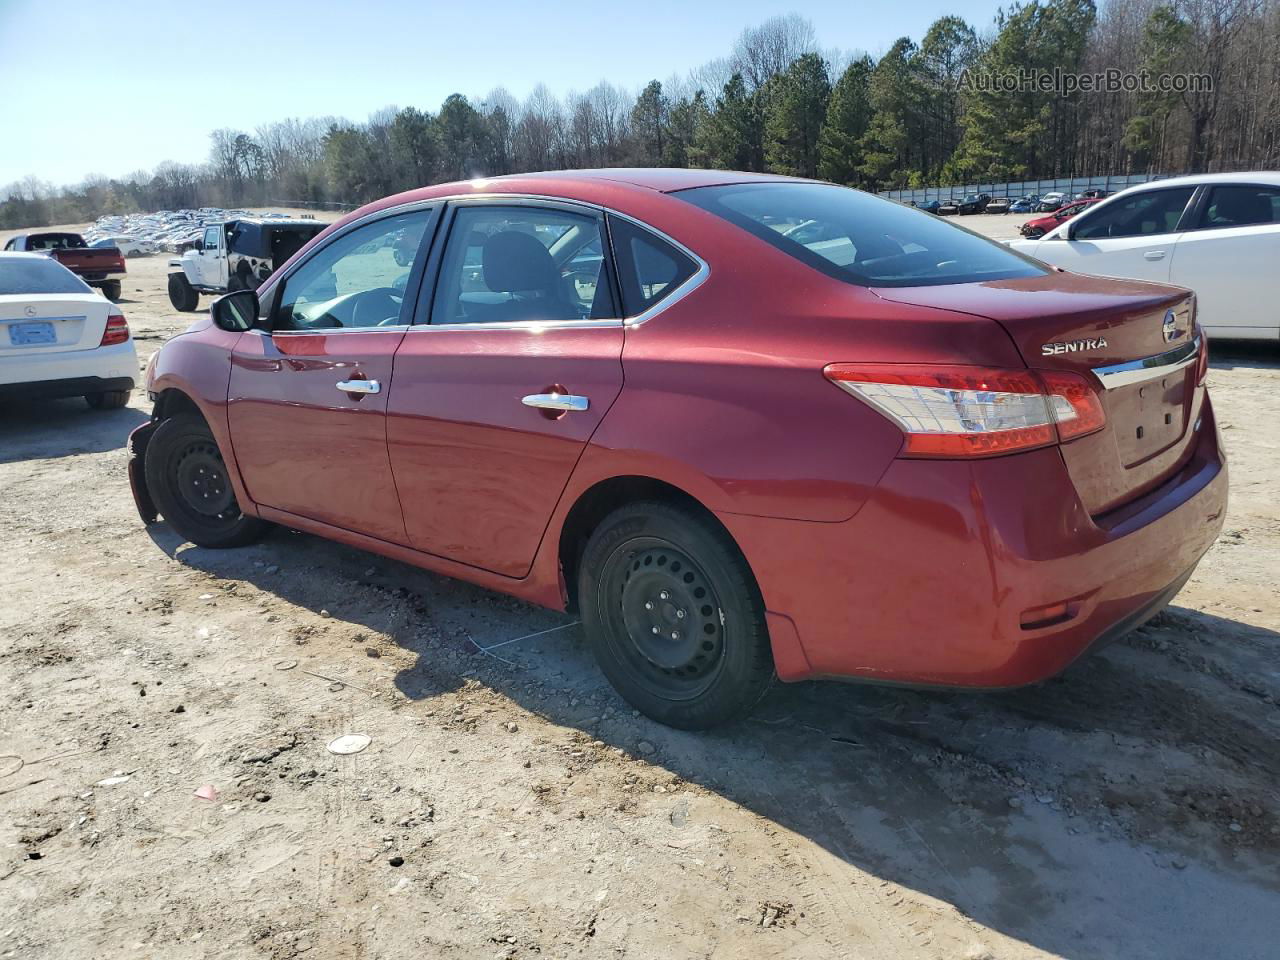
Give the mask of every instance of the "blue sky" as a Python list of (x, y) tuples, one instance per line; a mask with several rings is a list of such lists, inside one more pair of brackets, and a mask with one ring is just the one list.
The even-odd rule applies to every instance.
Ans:
[(30, 174), (57, 184), (77, 182), (90, 173), (119, 176), (167, 160), (199, 163), (207, 158), (209, 132), (219, 126), (250, 130), (259, 124), (292, 116), (337, 115), (359, 120), (387, 104), (433, 110), (453, 91), (476, 97), (501, 84), (521, 99), (541, 80), (555, 94), (588, 89), (603, 78), (632, 90), (726, 54), (743, 28), (796, 9), (814, 23), (820, 47), (881, 53), (902, 34), (918, 41), (936, 17), (954, 12), (981, 30), (988, 28), (999, 3), (994, 0), (903, 0), (894, 4), (825, 0), (793, 6), (747, 0), (604, 2), (413, 2), (409, 0), (274, 0), (222, 3), (205, 0), (118, 0), (67, 4), (50, 0), (0, 0), (0, 186)]

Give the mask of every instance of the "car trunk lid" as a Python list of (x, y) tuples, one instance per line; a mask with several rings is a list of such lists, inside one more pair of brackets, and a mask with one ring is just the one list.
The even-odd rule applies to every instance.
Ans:
[(1142, 282), (1086, 277), (1056, 270), (1044, 276), (982, 283), (906, 288), (877, 288), (874, 292), (885, 299), (970, 313), (994, 320), (1005, 329), (1029, 368), (1081, 373), (1099, 390), (1107, 422), (1102, 430), (1061, 444), (1062, 455), (1083, 503), (1096, 518), (1161, 485), (1192, 456), (1204, 389), (1197, 387), (1192, 295), (1176, 288)]
[(20, 297), (14, 296), (0, 297), (0, 357), (24, 356), (98, 348), (103, 336), (110, 305), (104, 298), (95, 295), (25, 294)]

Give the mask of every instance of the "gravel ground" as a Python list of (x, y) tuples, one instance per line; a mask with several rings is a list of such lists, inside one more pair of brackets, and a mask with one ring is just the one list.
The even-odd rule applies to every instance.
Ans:
[[(1051, 682), (1011, 694), (926, 693), (827, 683), (776, 686), (750, 721), (709, 735), (674, 732), (635, 715), (598, 676), (576, 626), (560, 615), (299, 533), (280, 530), (254, 548), (214, 553), (180, 542), (164, 524), (142, 527), (125, 484), (125, 435), (148, 415), (145, 396), (121, 411), (90, 412), (74, 401), (0, 408), (0, 584), (0, 952), (12, 957), (659, 958), (1254, 958), (1275, 957), (1279, 910), (1280, 604), (1274, 584), (1280, 551), (1280, 348), (1215, 347), (1210, 382), (1232, 462), (1232, 502), (1223, 536), (1165, 615)], [(184, 323), (166, 303), (164, 257), (130, 260), (124, 302), (143, 360)], [(1020, 217), (964, 217), (964, 225), (1012, 237)], [(337, 756), (325, 746), (345, 733), (372, 738), (364, 752)]]

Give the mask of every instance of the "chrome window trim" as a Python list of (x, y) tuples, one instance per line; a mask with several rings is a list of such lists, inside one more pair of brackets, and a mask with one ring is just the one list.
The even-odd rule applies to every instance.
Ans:
[[(405, 212), (430, 204), (467, 202), (499, 205), (505, 201), (530, 201), (583, 207), (604, 215), (611, 215), (630, 222), (672, 245), (694, 261), (698, 268), (689, 278), (661, 301), (638, 315), (622, 318), (456, 324), (409, 324), (408, 332), (472, 330), (525, 330), (536, 332), (547, 330), (601, 327), (605, 328), (638, 326), (650, 320), (701, 286), (710, 275), (710, 268), (706, 261), (685, 245), (661, 230), (642, 220), (609, 207), (575, 199), (545, 195), (513, 194), (459, 194), (416, 201), (376, 211), (343, 226), (343, 233), (373, 219)], [(338, 330), (379, 329), (375, 328), (333, 328)], [(316, 331), (288, 331), (313, 333)], [(279, 282), (284, 282), (288, 277), (282, 277)]]
[(1132, 361), (1094, 368), (1093, 372), (1107, 390), (1159, 378), (1181, 370), (1195, 362), (1201, 345), (1201, 337), (1196, 337), (1191, 341), (1163, 353)]
[(410, 329), (412, 325), (404, 324), (367, 327), (325, 327), (306, 329), (296, 329), (272, 331), (253, 328), (249, 332), (255, 332), (270, 336), (287, 336), (304, 335), (308, 336), (361, 333), (369, 333), (402, 332)]

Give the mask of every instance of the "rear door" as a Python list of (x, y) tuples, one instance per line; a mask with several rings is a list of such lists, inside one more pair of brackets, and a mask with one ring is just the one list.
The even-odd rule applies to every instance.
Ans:
[(1181, 234), (1183, 215), (1196, 190), (1190, 186), (1143, 191), (1087, 210), (1047, 234), (1032, 252), (1036, 257), (1075, 272), (1165, 282), (1169, 280), (1174, 247)]
[(393, 356), (407, 329), (437, 209), (429, 206), (386, 214), (347, 227), (301, 262), (267, 295), (265, 306), (272, 316), (270, 331), (251, 331), (240, 338), (232, 354), (228, 415), (233, 447), (250, 497), (256, 503), (385, 540), (405, 544), (406, 536), (386, 446), (386, 414), (391, 385)]
[(1280, 263), (1280, 187), (1259, 185), (1233, 184), (1208, 187), (1196, 207), (1191, 228), (1182, 234), (1173, 253), (1170, 281), (1192, 289), (1197, 294), (1199, 320), (1212, 335), (1274, 339), (1280, 336), (1280, 306), (1277, 302), (1276, 266)]
[(623, 324), (612, 282), (603, 214), (578, 204), (505, 200), (452, 203), (434, 290), (424, 290), (419, 317), (397, 352), (387, 427), (389, 451), (413, 547), (512, 577), (526, 575), (551, 515), (588, 440), (622, 388)]

